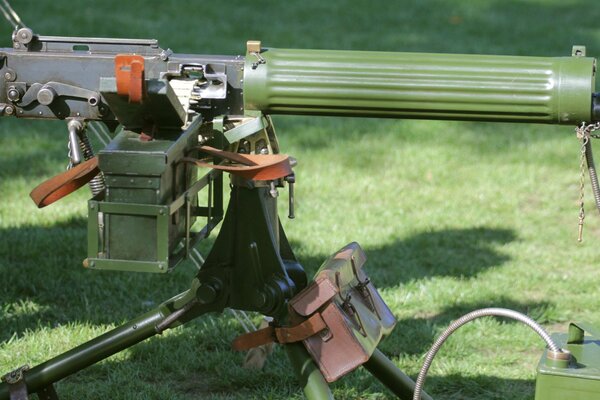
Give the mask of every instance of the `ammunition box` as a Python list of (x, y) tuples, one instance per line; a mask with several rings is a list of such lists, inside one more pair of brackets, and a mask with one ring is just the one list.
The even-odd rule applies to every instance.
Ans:
[(89, 203), (88, 230), (88, 255), (87, 266), (91, 268), (147, 272), (166, 272), (173, 268), (177, 262), (176, 250), (192, 221), (186, 221), (187, 216), (181, 198), (197, 177), (197, 168), (180, 160), (197, 146), (197, 130), (191, 129), (178, 134), (171, 140), (161, 139), (145, 140), (137, 133), (125, 130), (118, 134), (98, 155), (100, 168), (104, 175), (106, 187), (103, 199), (92, 199)]

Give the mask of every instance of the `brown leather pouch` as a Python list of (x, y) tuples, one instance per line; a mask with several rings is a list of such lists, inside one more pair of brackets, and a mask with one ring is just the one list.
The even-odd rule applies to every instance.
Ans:
[(390, 333), (396, 323), (394, 316), (362, 269), (366, 256), (357, 243), (351, 243), (336, 253), (325, 262), (317, 273), (313, 282), (289, 302), (291, 327), (272, 327), (238, 337), (234, 342), (234, 348), (240, 350), (273, 341), (284, 343), (302, 341), (328, 382), (332, 382), (366, 362), (371, 356), (382, 337)]
[(396, 321), (390, 310), (364, 272), (362, 267), (366, 260), (365, 254), (357, 243), (351, 243), (335, 254), (323, 264), (317, 273), (313, 283), (291, 300), (292, 320), (306, 318), (316, 312), (320, 313), (328, 328), (304, 340), (304, 344), (328, 382), (332, 382), (361, 365), (369, 359), (382, 337), (390, 333), (395, 325)]

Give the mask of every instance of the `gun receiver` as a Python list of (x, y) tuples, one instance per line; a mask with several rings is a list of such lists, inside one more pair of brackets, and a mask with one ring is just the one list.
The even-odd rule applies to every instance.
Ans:
[[(0, 101), (3, 114), (24, 118), (44, 118), (96, 120), (111, 124), (120, 123), (128, 129), (139, 130), (145, 125), (159, 123), (165, 129), (179, 129), (191, 119), (188, 115), (202, 113), (205, 120), (214, 115), (233, 114), (243, 115), (241, 104), (241, 75), (243, 60), (239, 57), (212, 57), (185, 55), (175, 55), (169, 50), (160, 49), (156, 40), (77, 38), (37, 36), (27, 28), (22, 28), (13, 35), (13, 49), (1, 49), (3, 80), (0, 85)], [(133, 106), (127, 97), (119, 96), (115, 68), (115, 57), (120, 54), (135, 54), (143, 61), (144, 101)], [(121, 69), (128, 69), (129, 65), (122, 65)]]

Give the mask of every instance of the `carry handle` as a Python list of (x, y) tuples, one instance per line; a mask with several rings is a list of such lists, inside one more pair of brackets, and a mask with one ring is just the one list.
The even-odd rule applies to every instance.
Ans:
[(576, 322), (570, 322), (568, 330), (568, 337), (567, 344), (582, 344), (584, 339), (585, 333), (586, 332), (597, 338), (600, 338), (600, 333), (595, 327), (591, 325), (586, 323)]

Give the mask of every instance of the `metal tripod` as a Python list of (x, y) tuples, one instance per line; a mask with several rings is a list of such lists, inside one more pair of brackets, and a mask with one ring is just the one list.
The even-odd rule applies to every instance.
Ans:
[[(287, 301), (307, 285), (306, 273), (296, 259), (281, 227), (277, 212), (277, 198), (271, 187), (260, 182), (234, 179), (230, 201), (221, 230), (204, 264), (186, 291), (166, 301), (156, 308), (104, 334), (30, 369), (17, 370), (6, 375), (7, 379), (0, 385), (0, 400), (27, 400), (27, 393), (37, 393), (41, 399), (57, 399), (53, 383), (166, 330), (183, 324), (209, 312), (221, 312), (227, 307), (248, 311), (255, 311), (271, 316), (279, 323), (285, 323), (287, 315)], [(285, 344), (286, 352), (309, 400), (333, 399), (330, 388), (316, 365), (301, 343)], [(412, 399), (414, 383), (377, 349), (364, 367), (401, 399)], [(422, 399), (431, 399), (425, 394)]]

